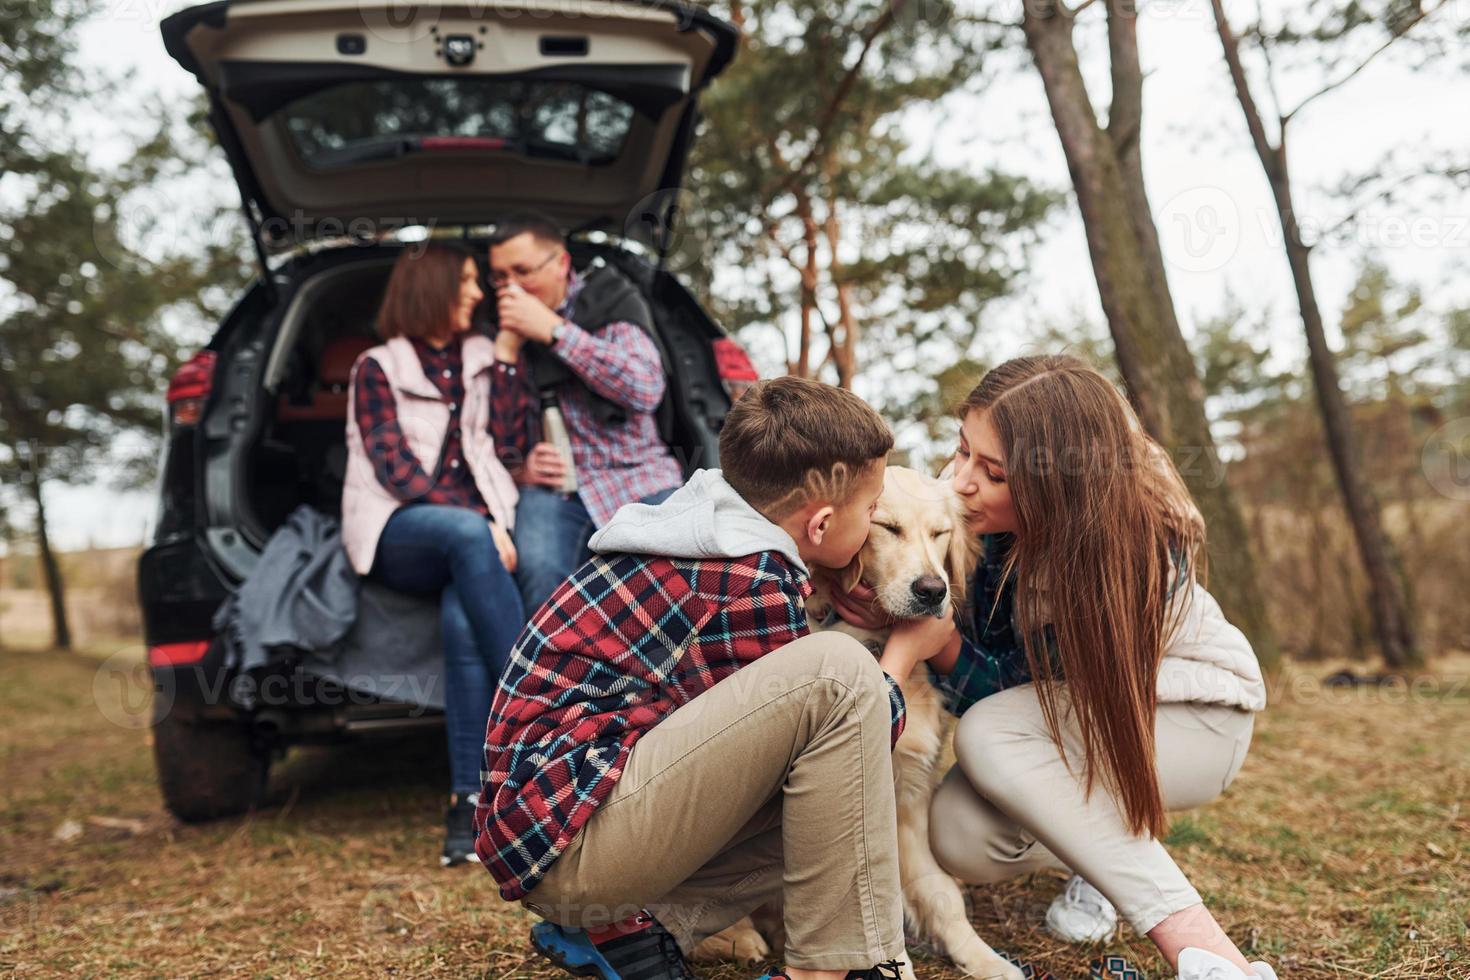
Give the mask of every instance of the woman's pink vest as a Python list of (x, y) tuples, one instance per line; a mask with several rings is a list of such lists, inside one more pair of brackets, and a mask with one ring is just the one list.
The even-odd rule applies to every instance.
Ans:
[[(433, 382), (427, 377), (410, 340), (399, 337), (364, 352), (354, 364), (347, 417), (348, 460), (342, 499), (342, 539), (353, 568), (364, 576), (370, 571), (380, 536), (392, 513), (403, 504), (380, 483), (367, 453), (357, 421), (355, 401), (356, 374), (364, 359), (370, 356), (381, 366), (395, 396), (397, 417), (409, 447), (425, 469), (433, 475), (451, 419), (450, 408)], [(469, 336), (463, 341), (462, 356), (465, 397), (460, 420), (464, 454), (475, 483), (495, 520), (508, 530), (513, 527), (518, 492), (511, 476), (496, 456), (493, 440), (488, 431), (491, 373), (494, 361), (493, 342), (482, 336)]]

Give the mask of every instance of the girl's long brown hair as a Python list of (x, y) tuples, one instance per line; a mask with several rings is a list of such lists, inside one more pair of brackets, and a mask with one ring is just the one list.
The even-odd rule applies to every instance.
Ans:
[[(1187, 603), (1188, 583), (1203, 552), (1204, 524), (1169, 456), (1143, 432), (1128, 402), (1104, 376), (1079, 358), (1061, 355), (1015, 358), (988, 372), (959, 408), (961, 419), (973, 411), (985, 413), (998, 435), (1018, 526), (1005, 571), (1014, 595), (1014, 613), (1050, 735), (1065, 759), (1059, 719), (1064, 700), (1071, 705), (1083, 740), (1085, 786), (1089, 795), (1098, 776), (1115, 796), (1133, 834), (1163, 835), (1165, 819), (1155, 762), (1156, 681), (1167, 630), (1166, 596), (1175, 575), (1182, 575), (1179, 594)], [(1042, 625), (1055, 628), (1057, 661), (1055, 668), (1041, 640)], [(1169, 548), (1183, 554), (1188, 568), (1176, 570)], [(1182, 615), (1184, 603), (1173, 603), (1174, 616)]]

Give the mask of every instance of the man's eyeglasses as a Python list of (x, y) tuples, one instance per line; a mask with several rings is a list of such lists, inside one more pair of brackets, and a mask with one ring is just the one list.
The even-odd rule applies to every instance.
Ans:
[(489, 280), (494, 287), (498, 288), (508, 285), (513, 279), (517, 281), (524, 281), (540, 271), (561, 254), (562, 249), (554, 249), (544, 260), (532, 267), (514, 267), (507, 271), (492, 271), (489, 276)]

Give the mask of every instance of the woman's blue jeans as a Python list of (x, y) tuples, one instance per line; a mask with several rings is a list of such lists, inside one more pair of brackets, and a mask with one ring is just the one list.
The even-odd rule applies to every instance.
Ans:
[(417, 504), (402, 507), (392, 514), (379, 541), (370, 577), (398, 591), (440, 596), (441, 638), (445, 661), (445, 716), (453, 792), (461, 795), (479, 791), (488, 716), (496, 687), (509, 659), (510, 650), (525, 622), (521, 597), (514, 580), (501, 561), (485, 517), (472, 509), (434, 504)]

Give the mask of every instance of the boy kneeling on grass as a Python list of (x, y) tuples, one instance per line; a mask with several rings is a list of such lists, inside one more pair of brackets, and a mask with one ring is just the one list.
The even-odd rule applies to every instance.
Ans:
[(901, 625), (878, 661), (856, 639), (838, 632), (809, 634), (803, 603), (811, 591), (810, 566), (844, 567), (863, 545), (881, 488), (892, 435), (876, 412), (850, 392), (804, 379), (782, 378), (756, 384), (731, 408), (720, 435), (721, 470), (700, 471), (661, 505), (626, 505), (589, 543), (595, 556), (554, 592), (521, 633), (493, 703), (486, 743), (486, 771), (475, 819), (478, 855), (507, 900), (517, 900), (547, 920), (531, 930), (535, 948), (571, 971), (610, 980), (693, 978), (683, 956), (697, 943), (777, 895), (784, 897), (787, 975), (791, 980), (895, 977), (904, 945), (890, 748), (903, 728), (904, 705), (898, 682), (920, 661), (911, 632)]

